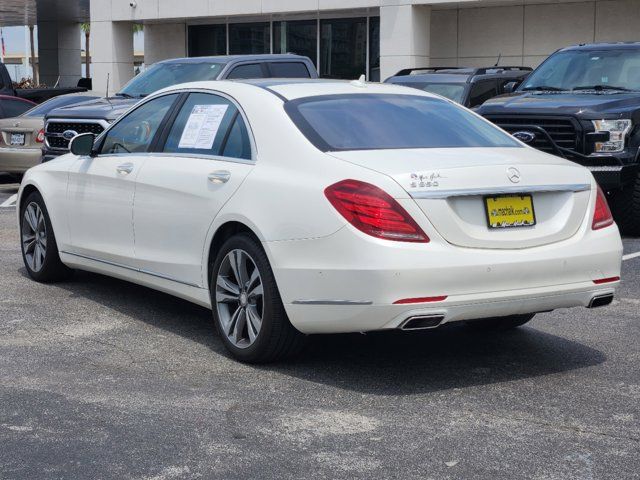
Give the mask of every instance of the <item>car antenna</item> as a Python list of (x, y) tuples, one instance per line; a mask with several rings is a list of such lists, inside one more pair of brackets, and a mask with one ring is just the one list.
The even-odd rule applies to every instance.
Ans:
[(108, 73), (107, 72), (106, 90), (105, 95), (106, 101), (110, 103), (109, 96), (109, 86), (110, 74)]
[(365, 74), (363, 74), (356, 80), (351, 81), (351, 83), (353, 86), (360, 87), (366, 87), (366, 78)]
[(501, 53), (499, 53), (497, 60), (494, 66), (494, 67), (498, 67), (501, 57)]

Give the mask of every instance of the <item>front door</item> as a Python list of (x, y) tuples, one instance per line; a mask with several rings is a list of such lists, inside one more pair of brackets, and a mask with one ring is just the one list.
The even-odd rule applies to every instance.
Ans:
[(203, 93), (191, 93), (181, 108), (172, 126), (168, 126), (158, 152), (149, 157), (138, 176), (134, 207), (136, 265), (144, 272), (193, 286), (203, 286), (203, 255), (208, 231), (216, 215), (237, 189), (253, 167), (252, 145), (247, 125), (237, 106), (231, 101), (221, 96)]
[(133, 205), (136, 179), (147, 159), (146, 154), (165, 116), (178, 96), (174, 94), (153, 99), (129, 113), (105, 133), (104, 137), (96, 146), (98, 154), (92, 157), (80, 157), (70, 171), (67, 195), (67, 210), (71, 253), (128, 267), (132, 267), (134, 258)]

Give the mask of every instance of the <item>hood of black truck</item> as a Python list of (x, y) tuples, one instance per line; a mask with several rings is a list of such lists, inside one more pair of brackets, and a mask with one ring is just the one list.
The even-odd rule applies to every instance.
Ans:
[(543, 115), (568, 115), (575, 116), (585, 119), (616, 118), (628, 118), (640, 109), (640, 92), (605, 92), (518, 92), (497, 97), (489, 100), (475, 111), (482, 115), (501, 114), (528, 115), (532, 114)]
[(118, 118), (126, 111), (140, 100), (120, 97), (113, 97), (109, 98), (103, 98), (87, 102), (77, 105), (55, 109), (48, 113), (46, 120), (57, 118), (64, 119), (82, 119), (103, 120), (112, 121)]

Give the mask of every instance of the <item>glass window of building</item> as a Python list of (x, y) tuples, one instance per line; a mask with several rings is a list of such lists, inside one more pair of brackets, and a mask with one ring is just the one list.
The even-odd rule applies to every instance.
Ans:
[(189, 26), (188, 37), (188, 55), (191, 57), (220, 55), (226, 55), (227, 51), (227, 47), (226, 24), (217, 24), (215, 25), (199, 25)]
[(321, 46), (320, 73), (323, 77), (343, 79), (356, 79), (366, 72), (367, 36), (367, 18), (345, 18), (343, 19), (330, 19), (321, 21)]
[(370, 17), (369, 22), (369, 74), (368, 79), (369, 81), (378, 82), (380, 81), (380, 17)]
[(277, 21), (273, 23), (273, 53), (279, 54), (292, 53), (309, 57), (317, 67), (317, 20), (303, 20), (301, 21)]
[(251, 23), (229, 24), (229, 54), (259, 54), (270, 53), (271, 46), (270, 37), (270, 25), (267, 21), (263, 23)]

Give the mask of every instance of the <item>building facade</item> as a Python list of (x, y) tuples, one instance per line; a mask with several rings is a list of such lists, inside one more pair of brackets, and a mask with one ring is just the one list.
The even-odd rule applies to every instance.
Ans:
[(93, 46), (94, 88), (104, 90), (109, 73), (111, 88), (119, 88), (133, 76), (133, 42), (131, 32), (131, 23), (145, 23), (145, 63), (150, 64), (163, 59), (176, 57), (252, 53), (299, 53), (310, 57), (323, 77), (352, 79), (364, 74), (371, 80), (384, 79), (403, 68), (435, 65), (452, 66), (522, 65), (535, 66), (556, 49), (572, 44), (599, 41), (640, 41), (640, 0), (497, 0), (466, 0), (455, 2), (439, 0), (90, 0)]

